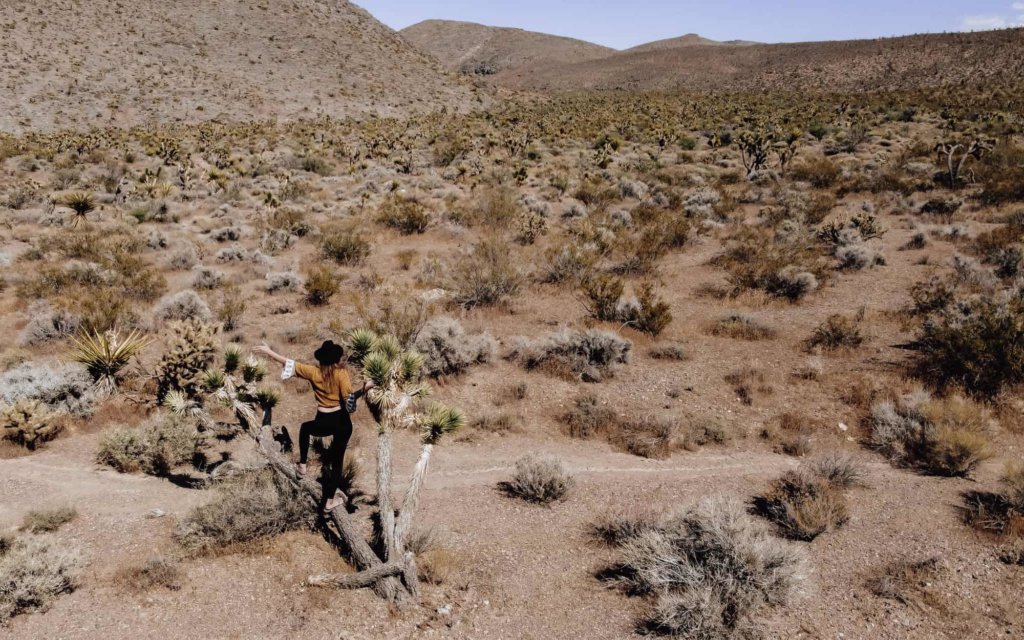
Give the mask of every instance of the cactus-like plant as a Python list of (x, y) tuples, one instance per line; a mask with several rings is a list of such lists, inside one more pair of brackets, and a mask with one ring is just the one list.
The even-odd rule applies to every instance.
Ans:
[(39, 401), (19, 397), (13, 404), (4, 406), (0, 405), (0, 427), (3, 439), (25, 447), (30, 450), (34, 450), (44, 442), (54, 439), (64, 427), (58, 413), (50, 410)]
[(212, 362), (217, 349), (216, 338), (218, 331), (218, 326), (193, 319), (171, 323), (166, 350), (157, 368), (158, 390), (158, 399), (162, 401), (170, 391), (181, 391), (190, 396), (196, 395), (208, 368)]
[(134, 331), (122, 339), (114, 332), (84, 334), (74, 339), (75, 348), (71, 355), (71, 359), (84, 365), (97, 385), (106, 392), (114, 392), (122, 380), (122, 372), (132, 359), (146, 347), (150, 341), (138, 332)]

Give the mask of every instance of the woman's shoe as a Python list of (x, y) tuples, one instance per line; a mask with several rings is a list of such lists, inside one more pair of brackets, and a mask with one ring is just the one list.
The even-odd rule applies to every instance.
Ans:
[(329, 513), (339, 508), (346, 506), (347, 502), (347, 497), (343, 493), (340, 497), (336, 497), (331, 499), (326, 502), (324, 509), (325, 513)]
[(304, 477), (307, 473), (307, 465), (304, 463), (298, 463), (296, 467), (297, 472), (300, 477)]

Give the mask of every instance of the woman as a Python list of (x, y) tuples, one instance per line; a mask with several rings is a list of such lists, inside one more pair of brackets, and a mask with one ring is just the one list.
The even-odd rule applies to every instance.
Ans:
[(313, 390), (318, 406), (316, 418), (301, 425), (299, 435), (300, 460), (297, 467), (300, 474), (305, 476), (311, 436), (332, 438), (324, 460), (327, 467), (324, 482), (325, 511), (330, 512), (346, 503), (346, 496), (335, 497), (343, 476), (343, 461), (348, 442), (352, 434), (352, 423), (349, 414), (355, 412), (357, 399), (372, 387), (369, 382), (358, 392), (353, 393), (351, 379), (342, 362), (343, 348), (332, 341), (327, 341), (313, 354), (319, 366), (296, 362), (273, 351), (266, 343), (254, 348), (255, 353), (277, 362), (283, 366), (282, 381), (294, 376), (309, 382)]

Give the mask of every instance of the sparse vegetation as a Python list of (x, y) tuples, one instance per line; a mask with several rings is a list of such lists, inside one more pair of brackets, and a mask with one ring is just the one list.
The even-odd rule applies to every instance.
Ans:
[(0, 625), (19, 614), (46, 610), (54, 599), (77, 588), (84, 566), (83, 558), (76, 546), (47, 536), (18, 537), (7, 549), (0, 552)]
[(505, 494), (529, 502), (545, 505), (566, 499), (574, 483), (572, 476), (567, 473), (560, 461), (550, 458), (539, 458), (532, 456), (526, 456), (516, 462), (514, 472), (510, 480), (501, 483), (499, 487)]

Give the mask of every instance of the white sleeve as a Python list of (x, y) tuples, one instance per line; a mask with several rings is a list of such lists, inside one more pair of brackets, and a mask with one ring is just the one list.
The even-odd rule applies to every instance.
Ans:
[(285, 364), (281, 376), (282, 381), (287, 380), (293, 377), (295, 373), (295, 360), (288, 359)]

